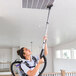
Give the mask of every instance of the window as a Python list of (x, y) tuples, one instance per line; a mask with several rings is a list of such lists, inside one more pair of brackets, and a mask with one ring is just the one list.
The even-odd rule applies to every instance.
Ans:
[(65, 49), (61, 50), (56, 50), (56, 58), (61, 59), (59, 58), (66, 59), (76, 59), (76, 49)]
[(72, 59), (76, 59), (76, 49), (72, 49)]
[(60, 50), (57, 50), (56, 53), (56, 58), (61, 58)]
[(71, 54), (70, 50), (66, 49), (64, 50), (62, 50), (63, 58), (66, 59), (71, 59)]

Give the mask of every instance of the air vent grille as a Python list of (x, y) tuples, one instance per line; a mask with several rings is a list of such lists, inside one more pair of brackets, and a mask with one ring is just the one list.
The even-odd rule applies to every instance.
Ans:
[(22, 8), (29, 8), (42, 9), (46, 9), (48, 4), (51, 4), (55, 1), (53, 0), (22, 0)]

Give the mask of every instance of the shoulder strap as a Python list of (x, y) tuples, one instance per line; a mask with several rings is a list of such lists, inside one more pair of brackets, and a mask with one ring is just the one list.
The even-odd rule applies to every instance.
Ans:
[(35, 56), (32, 56), (32, 60), (33, 59), (36, 64), (37, 62), (37, 60)]
[(28, 64), (25, 60), (25, 64), (28, 68), (32, 68), (36, 66), (30, 66), (29, 63)]
[[(37, 60), (35, 56), (32, 56), (32, 58), (34, 62), (34, 66), (30, 66), (29, 63), (25, 62), (27, 61), (24, 62), (27, 67), (32, 68), (36, 66), (37, 62)], [(24, 72), (22, 68), (21, 69), (21, 64), (20, 67), (19, 67), (22, 72), (22, 76), (29, 76), (25, 73)]]
[(22, 76), (28, 76), (21, 67), (21, 63), (19, 67), (21, 75)]
[(32, 58), (34, 62), (34, 66), (30, 66), (29, 63), (28, 64), (26, 60), (25, 62), (26, 66), (30, 68), (32, 68), (36, 66), (37, 62), (37, 60), (35, 56), (32, 56)]
[(32, 56), (33, 62), (34, 60), (34, 64), (36, 67), (37, 61), (37, 60), (35, 56)]

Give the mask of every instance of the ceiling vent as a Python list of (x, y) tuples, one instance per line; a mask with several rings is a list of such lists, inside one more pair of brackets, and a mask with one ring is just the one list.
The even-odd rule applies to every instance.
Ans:
[(47, 7), (47, 5), (51, 4), (55, 1), (53, 0), (22, 0), (22, 8), (29, 8), (42, 9), (46, 9)]

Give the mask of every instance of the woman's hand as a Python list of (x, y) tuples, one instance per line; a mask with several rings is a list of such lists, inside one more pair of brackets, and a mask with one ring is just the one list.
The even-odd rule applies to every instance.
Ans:
[(40, 64), (44, 63), (44, 59), (42, 57), (39, 61), (39, 65)]
[(43, 37), (43, 40), (47, 41), (47, 35)]

